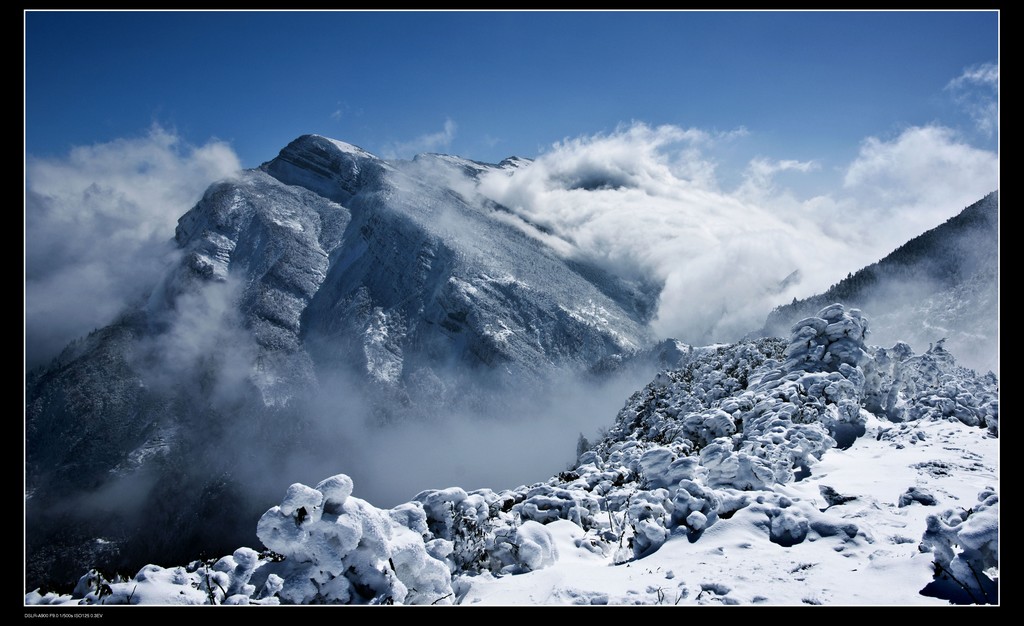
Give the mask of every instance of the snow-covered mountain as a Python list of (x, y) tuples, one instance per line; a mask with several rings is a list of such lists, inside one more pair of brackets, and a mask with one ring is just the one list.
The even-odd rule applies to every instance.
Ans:
[[(524, 385), (537, 390), (562, 373), (604, 369), (653, 345), (648, 326), (660, 286), (621, 279), (599, 268), (562, 257), (509, 221), (509, 210), (476, 194), (472, 183), (481, 173), (516, 169), (528, 161), (512, 158), (494, 166), (442, 155), (422, 155), (411, 161), (384, 161), (352, 145), (311, 134), (294, 140), (272, 161), (209, 188), (200, 202), (179, 220), (175, 237), (181, 256), (146, 300), (113, 323), (70, 345), (49, 367), (30, 374), (27, 389), (27, 488), (29, 496), (30, 579), (53, 574), (67, 558), (75, 569), (121, 542), (119, 552), (152, 554), (186, 545), (225, 545), (224, 523), (167, 513), (172, 531), (161, 537), (136, 535), (135, 517), (165, 510), (166, 502), (210, 501), (232, 482), (266, 483), (247, 475), (229, 449), (273, 460), (286, 451), (321, 444), (309, 414), (366, 410), (377, 423), (424, 417), (436, 409), (487, 412), (471, 389), (494, 389), (515, 396)], [(63, 503), (70, 498), (74, 509), (122, 520), (124, 533), (104, 521), (109, 542), (96, 544), (95, 515), (69, 512)], [(137, 497), (120, 502), (134, 488)]]
[[(682, 544), (732, 528), (742, 535), (771, 530), (750, 545), (818, 543), (864, 556), (883, 530), (847, 532), (852, 522), (820, 517), (810, 487), (826, 475), (812, 468), (844, 454), (871, 454), (897, 434), (921, 450), (939, 441), (985, 447), (978, 471), (941, 457), (937, 462), (978, 492), (993, 486), (997, 380), (957, 368), (940, 342), (922, 356), (903, 343), (887, 351), (864, 345), (865, 316), (824, 302), (791, 331), (781, 309), (770, 318), (774, 334), (793, 337), (791, 347), (777, 339), (699, 348), (652, 334), (661, 283), (619, 274), (548, 245), (546, 227), (478, 192), (478, 182), (531, 166), (524, 158), (487, 164), (441, 154), (390, 162), (344, 142), (310, 134), (294, 140), (273, 160), (212, 186), (176, 226), (177, 254), (160, 280), (116, 321), (72, 343), (48, 366), (29, 373), (26, 390), (26, 589), (71, 587), (89, 566), (128, 573), (149, 562), (194, 564), (176, 570), (145, 567), (128, 588), (97, 574), (82, 580), (75, 597), (136, 602), (277, 601), (525, 602), (505, 575), (581, 565), (653, 563)], [(953, 273), (946, 290), (964, 311), (976, 296), (984, 317), (996, 318), (986, 299), (996, 260), (983, 256), (954, 256), (939, 274)], [(411, 502), (380, 510), (380, 475), (403, 480), (398, 503), (435, 482), (403, 490), (414, 475), (461, 449), (475, 449), (479, 464), (449, 461), (458, 488), (424, 491)], [(949, 234), (925, 246), (927, 257), (953, 240), (965, 251), (988, 245), (993, 195)], [(624, 398), (659, 368), (669, 368), (628, 402), (613, 427), (592, 444), (579, 435), (577, 462), (564, 471), (577, 430), (606, 422)], [(550, 602), (651, 601), (653, 592), (630, 599), (613, 575), (602, 592), (568, 586)], [(476, 490), (500, 463), (554, 477), (530, 486)], [(971, 494), (918, 476), (910, 465), (903, 478), (947, 504)], [(864, 483), (820, 485), (857, 498), (897, 517)], [(241, 549), (212, 568), (194, 560), (261, 542), (277, 554)], [(987, 334), (989, 321), (959, 315), (948, 326)], [(682, 588), (678, 600), (724, 599), (729, 593)], [(872, 342), (905, 310), (882, 307)], [(868, 517), (871, 529), (900, 522), (865, 511), (838, 517)], [(315, 488), (290, 483), (335, 475)], [(566, 423), (564, 446), (549, 422)], [(286, 490), (283, 505), (254, 522)], [(68, 599), (29, 593), (31, 602)], [(722, 526), (732, 516), (748, 525)], [(768, 600), (789, 603), (789, 592)], [(956, 569), (954, 553), (942, 565)]]
[(877, 331), (872, 341), (885, 346), (902, 339), (920, 350), (945, 338), (947, 347), (963, 364), (981, 371), (998, 371), (998, 246), (999, 196), (993, 192), (935, 228), (912, 239), (876, 263), (852, 273), (823, 293), (779, 307), (768, 316), (764, 332), (768, 337), (784, 333), (792, 320), (809, 315), (831, 302), (841, 302), (872, 311)]
[(169, 568), (149, 564), (130, 580), (108, 580), (94, 570), (83, 575), (72, 594), (29, 592), (27, 604), (267, 604), (292, 603), (449, 604), (851, 604), (894, 605), (998, 602), (998, 389), (995, 377), (963, 368), (939, 345), (920, 355), (902, 342), (888, 349), (866, 346), (867, 316), (836, 303), (793, 325), (788, 341), (772, 338), (692, 351), (678, 369), (666, 370), (631, 397), (606, 435), (592, 446), (582, 441), (576, 464), (548, 481), (501, 492), (455, 488), (423, 491), (411, 501), (384, 511), (353, 495), (353, 481), (346, 475), (331, 476), (313, 487), (296, 484), (259, 520), (257, 533), (268, 551), (239, 548), (230, 555)]

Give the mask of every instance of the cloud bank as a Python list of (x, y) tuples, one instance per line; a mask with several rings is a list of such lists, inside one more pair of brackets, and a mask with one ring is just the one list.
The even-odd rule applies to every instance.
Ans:
[(213, 139), (201, 146), (189, 146), (173, 132), (154, 125), (146, 136), (75, 148), (64, 158), (28, 159), (25, 212), (25, 316), (26, 366), (31, 368), (52, 358), (71, 340), (113, 320), (132, 301), (154, 285), (172, 253), (171, 241), (177, 219), (197, 201), (210, 182), (230, 176), (241, 168), (238, 158), (227, 144)]
[[(742, 183), (736, 189), (724, 190), (717, 181), (713, 147), (724, 138), (696, 129), (635, 123), (610, 133), (565, 140), (537, 159), (530, 167), (484, 176), (478, 191), (514, 211), (523, 230), (547, 242), (558, 254), (599, 264), (623, 276), (654, 276), (665, 283), (654, 328), (659, 334), (697, 343), (734, 340), (760, 325), (772, 306), (820, 291), (849, 272), (880, 258), (900, 244), (947, 219), (997, 186), (998, 160), (995, 154), (964, 144), (952, 130), (939, 126), (909, 127), (893, 138), (867, 138), (854, 160), (843, 168), (843, 186), (834, 194), (801, 199), (774, 183), (779, 172), (809, 173), (821, 167), (817, 162), (756, 158), (749, 163)], [(800, 270), (801, 281), (785, 281), (796, 270)]]

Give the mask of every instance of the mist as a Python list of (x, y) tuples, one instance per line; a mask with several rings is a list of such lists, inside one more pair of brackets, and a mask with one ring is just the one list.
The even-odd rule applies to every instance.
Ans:
[(940, 256), (917, 260), (910, 270), (893, 275), (878, 270), (879, 281), (872, 288), (868, 298), (858, 303), (870, 317), (869, 342), (887, 348), (898, 341), (905, 341), (919, 354), (942, 342), (943, 348), (951, 353), (959, 364), (982, 373), (989, 371), (999, 374), (998, 251), (991, 246), (992, 236), (996, 223), (959, 229), (936, 243)]
[(25, 332), (27, 369), (47, 362), (73, 339), (108, 323), (146, 293), (176, 258), (173, 244), (174, 228), (178, 217), (198, 200), (209, 183), (229, 176), (240, 169), (239, 160), (227, 144), (213, 139), (201, 146), (190, 146), (173, 132), (154, 125), (145, 136), (73, 148), (65, 158), (27, 158), (25, 218)]
[[(527, 168), (484, 175), (478, 188), (482, 194), (512, 210), (522, 231), (543, 241), (565, 257), (596, 263), (619, 276), (654, 275), (665, 284), (653, 328), (659, 334), (698, 344), (734, 340), (760, 325), (774, 306), (821, 291), (847, 273), (875, 261), (909, 239), (938, 224), (997, 187), (998, 156), (965, 144), (952, 130), (938, 126), (910, 127), (890, 139), (866, 138), (853, 162), (843, 166), (842, 186), (831, 194), (801, 199), (774, 181), (780, 171), (804, 175), (821, 170), (820, 162), (756, 158), (748, 164), (742, 183), (732, 190), (721, 188), (716, 175), (715, 145), (728, 139), (699, 130), (634, 123), (610, 133), (569, 139), (554, 145)], [(797, 269), (801, 279), (783, 283)]]
[[(83, 531), (109, 538), (108, 551), (117, 546), (119, 567), (130, 569), (155, 559), (185, 558), (189, 551), (229, 550), (254, 541), (255, 520), (294, 482), (312, 483), (341, 472), (355, 479), (355, 495), (381, 508), (409, 501), (421, 490), (451, 487), (505, 489), (541, 481), (574, 465), (578, 436), (599, 441), (601, 429), (610, 427), (627, 398), (651, 379), (657, 367), (644, 360), (602, 377), (548, 367), (542, 376), (515, 378), (454, 364), (432, 368), (437, 383), (405, 384), (400, 388), (367, 383), (365, 372), (320, 363), (313, 378), (292, 384), (288, 401), (269, 406), (260, 392), (260, 378), (277, 376), (271, 365), (258, 366), (262, 350), (238, 314), (244, 299), (244, 283), (231, 274), (226, 280), (193, 281), (185, 291), (155, 289), (148, 324), (155, 332), (140, 338), (130, 350), (130, 363), (147, 390), (146, 411), (157, 411), (156, 432), (160, 445), (144, 444), (156, 456), (145, 462), (134, 453), (93, 487), (81, 490), (43, 511), (51, 519), (73, 518)], [(295, 369), (295, 363), (286, 361), (281, 369)]]
[(496, 389), (490, 376), (462, 376), (452, 396), (442, 399), (413, 396), (404, 408), (395, 406), (392, 421), (380, 423), (380, 398), (368, 397), (353, 376), (339, 372), (329, 374), (315, 401), (305, 413), (312, 437), (305, 438), (309, 447), (291, 459), (285, 472), (291, 482), (314, 481), (341, 472), (351, 475), (355, 484), (355, 495), (383, 508), (410, 501), (419, 491), (457, 486), (467, 489), (487, 488), (500, 490), (543, 481), (575, 464), (578, 436), (595, 442), (601, 429), (612, 427), (616, 415), (630, 395), (649, 381), (655, 371), (654, 365), (628, 368), (604, 380), (555, 371), (547, 385), (524, 380)]
[(973, 279), (955, 292), (950, 292), (943, 286), (924, 280), (918, 282), (890, 281), (881, 285), (879, 291), (888, 295), (869, 299), (862, 305), (870, 320), (868, 343), (889, 348), (898, 341), (906, 342), (920, 355), (941, 342), (943, 348), (954, 356), (958, 364), (981, 373), (992, 372), (999, 376), (998, 303), (997, 291), (984, 281)]

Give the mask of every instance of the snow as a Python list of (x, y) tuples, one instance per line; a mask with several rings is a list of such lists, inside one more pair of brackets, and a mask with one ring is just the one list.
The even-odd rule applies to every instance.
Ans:
[[(932, 580), (932, 555), (918, 550), (929, 512), (926, 507), (899, 508), (899, 490), (892, 485), (928, 484), (947, 502), (969, 507), (976, 499), (973, 492), (996, 480), (993, 468), (977, 471), (957, 471), (935, 479), (913, 466), (922, 459), (940, 457), (958, 461), (964, 450), (974, 450), (981, 456), (994, 459), (999, 443), (980, 430), (944, 421), (924, 423), (923, 429), (937, 441), (895, 453), (896, 441), (862, 437), (849, 450), (830, 450), (809, 479), (776, 489), (790, 499), (789, 508), (752, 503), (725, 520), (716, 521), (695, 543), (678, 527), (660, 549), (646, 557), (614, 566), (612, 560), (575, 547), (570, 534), (558, 534), (555, 529), (564, 524), (581, 536), (580, 528), (563, 520), (550, 525), (561, 559), (551, 568), (505, 579), (478, 577), (461, 604), (588, 604), (593, 597), (611, 604), (723, 604), (798, 604), (873, 605), (948, 604), (945, 600), (919, 594)], [(831, 508), (817, 489), (825, 484), (857, 499)], [(805, 540), (786, 548), (771, 537), (786, 527), (806, 533)], [(977, 523), (988, 527), (983, 516)], [(781, 511), (769, 522), (773, 510)]]
[(325, 140), (337, 148), (342, 152), (359, 156), (368, 157), (373, 158), (372, 154), (352, 144), (334, 139), (325, 137), (318, 135), (313, 135)]
[(25, 604), (213, 604), (336, 603), (457, 604), (899, 605), (998, 602), (999, 560), (998, 434), (995, 378), (960, 368), (940, 344), (917, 356), (905, 344), (883, 349), (864, 344), (867, 319), (859, 311), (833, 305), (795, 325), (788, 345), (771, 338), (702, 351), (675, 370), (666, 370), (628, 401), (604, 439), (581, 453), (575, 467), (543, 483), (501, 492), (455, 488), (423, 491), (411, 501), (384, 511), (354, 496), (351, 478), (336, 474), (313, 487), (295, 483), (259, 521), (257, 535), (270, 552), (242, 548), (220, 559), (172, 568), (147, 565), (132, 579), (108, 581), (94, 569), (83, 576), (71, 595), (27, 593)]

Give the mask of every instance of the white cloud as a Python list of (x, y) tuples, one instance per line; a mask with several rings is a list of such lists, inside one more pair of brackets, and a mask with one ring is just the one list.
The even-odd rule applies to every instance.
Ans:
[(965, 68), (961, 75), (953, 79), (946, 85), (945, 90), (950, 92), (955, 102), (971, 116), (979, 130), (990, 137), (998, 127), (998, 92), (999, 72), (998, 65), (991, 63), (984, 63)]
[(953, 79), (947, 84), (946, 89), (955, 90), (974, 85), (987, 85), (994, 88), (998, 83), (999, 73), (997, 65), (992, 63), (984, 63), (965, 68), (962, 74), (958, 77)]
[[(611, 133), (560, 141), (527, 168), (484, 176), (478, 190), (546, 232), (519, 225), (562, 255), (594, 262), (624, 276), (653, 276), (665, 282), (654, 327), (660, 334), (694, 342), (733, 340), (760, 325), (774, 305), (823, 290), (847, 273), (881, 258), (896, 246), (949, 218), (996, 187), (997, 156), (959, 142), (951, 130), (935, 126), (909, 128), (891, 142), (869, 137), (846, 172), (842, 189), (831, 195), (800, 199), (773, 181), (779, 172), (811, 173), (820, 167), (816, 161), (755, 159), (748, 164), (742, 185), (732, 191), (722, 191), (715, 176), (716, 163), (707, 153), (717, 139), (711, 132), (670, 126), (652, 127), (635, 123)], [(780, 290), (779, 283), (798, 268), (805, 278), (799, 283)]]
[(789, 171), (796, 171), (805, 173), (819, 169), (819, 165), (814, 161), (781, 160), (777, 161), (773, 161), (768, 159), (759, 158), (751, 161), (751, 170), (756, 172), (761, 175), (771, 175), (778, 172)]
[(146, 136), (75, 148), (64, 158), (28, 159), (25, 217), (25, 268), (26, 362), (30, 367), (54, 356), (68, 341), (110, 321), (131, 301), (151, 287), (167, 260), (177, 218), (192, 206), (210, 183), (240, 170), (240, 161), (228, 145), (214, 139), (199, 147), (186, 145), (176, 134), (155, 125)]
[(749, 200), (756, 200), (777, 192), (774, 178), (777, 173), (791, 171), (806, 173), (820, 169), (819, 164), (815, 161), (779, 160), (772, 160), (761, 156), (750, 161), (743, 177), (743, 182), (738, 192), (739, 196)]
[(799, 238), (801, 230), (760, 207), (716, 190), (713, 162), (703, 156), (699, 148), (714, 139), (709, 133), (696, 129), (635, 124), (610, 134), (562, 141), (525, 169), (488, 176), (481, 183), (480, 192), (507, 206), (530, 222), (546, 228), (571, 246), (567, 253), (626, 275), (652, 275), (666, 282), (656, 323), (657, 331), (696, 342), (743, 334), (755, 326), (766, 291), (799, 266), (801, 249), (784, 244)]
[(362, 116), (363, 112), (361, 108), (354, 107), (347, 102), (338, 100), (335, 105), (334, 110), (330, 113), (329, 118), (335, 122), (339, 122), (344, 119), (352, 119)]
[(728, 131), (719, 131), (713, 134), (714, 138), (719, 141), (730, 141), (751, 136), (749, 131), (745, 126), (741, 126)]
[(871, 136), (862, 143), (858, 156), (847, 169), (843, 182), (843, 193), (851, 199), (862, 216), (862, 222), (872, 221), (884, 223), (889, 232), (882, 231), (877, 234), (894, 247), (911, 235), (931, 228), (996, 188), (998, 183), (998, 157), (992, 152), (975, 148), (959, 140), (952, 130), (937, 125), (908, 128), (890, 142)]
[(450, 146), (457, 132), (457, 125), (452, 119), (447, 118), (444, 123), (442, 129), (433, 133), (427, 133), (407, 142), (395, 142), (386, 147), (381, 152), (385, 158), (408, 158), (424, 152), (435, 152)]

